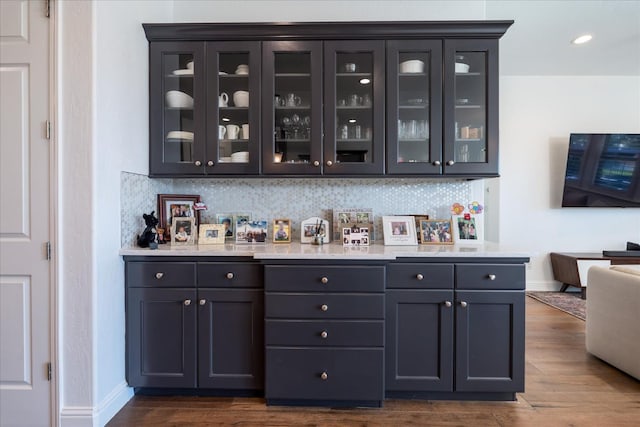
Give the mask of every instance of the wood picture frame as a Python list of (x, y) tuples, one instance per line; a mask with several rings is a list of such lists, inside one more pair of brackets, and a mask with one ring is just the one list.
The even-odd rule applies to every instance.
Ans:
[(291, 219), (275, 219), (273, 222), (273, 243), (291, 243)]
[(158, 228), (165, 229), (165, 240), (170, 242), (170, 230), (172, 223), (173, 216), (182, 217), (194, 217), (196, 227), (200, 222), (200, 212), (194, 208), (195, 204), (201, 201), (200, 195), (166, 194), (157, 194), (158, 212), (158, 217), (159, 221)]
[(441, 245), (446, 244), (448, 245), (453, 244), (454, 240), (451, 219), (430, 219), (428, 220), (421, 220), (420, 222), (421, 244), (426, 245)]
[(225, 236), (226, 228), (224, 224), (202, 224), (199, 226), (198, 245), (216, 245), (225, 243)]

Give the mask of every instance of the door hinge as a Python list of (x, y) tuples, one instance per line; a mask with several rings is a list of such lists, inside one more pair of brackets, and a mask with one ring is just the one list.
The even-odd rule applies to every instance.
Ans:
[(51, 260), (51, 244), (50, 242), (46, 242), (45, 246), (46, 256), (46, 260)]
[(50, 16), (50, 0), (45, 0), (45, 17), (49, 18)]
[(52, 366), (50, 362), (48, 363), (47, 364), (47, 377), (48, 381), (51, 381), (52, 379)]
[(50, 140), (51, 138), (51, 123), (48, 119), (45, 124), (45, 127), (46, 139)]

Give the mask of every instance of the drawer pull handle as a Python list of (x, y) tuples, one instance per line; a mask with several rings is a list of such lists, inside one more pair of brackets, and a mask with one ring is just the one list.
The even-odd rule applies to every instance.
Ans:
[(425, 278), (424, 277), (423, 275), (419, 273), (419, 274), (416, 275), (416, 279), (419, 281), (421, 281)]
[(323, 381), (328, 379), (328, 374), (326, 372), (322, 372), (320, 376), (320, 377)]
[(184, 300), (183, 304), (186, 306), (189, 306), (190, 305), (192, 301), (189, 299), (185, 299), (187, 300)]
[(326, 312), (328, 309), (328, 305), (324, 304), (322, 305), (321, 305), (320, 309), (324, 312)]
[(321, 279), (321, 283), (323, 284), (327, 284), (329, 281), (330, 280), (326, 277), (322, 277)]
[(226, 278), (230, 280), (234, 278), (234, 274), (232, 272), (228, 272), (226, 275)]
[(460, 306), (464, 308), (466, 308), (468, 304), (466, 303), (468, 302), (463, 301), (461, 303), (460, 301)]
[(328, 335), (327, 331), (322, 331), (320, 334), (321, 338), (325, 339), (329, 336)]
[(494, 274), (489, 274), (488, 277), (489, 280), (494, 281), (496, 279), (496, 275)]
[(164, 274), (163, 272), (157, 272), (155, 275), (156, 279), (160, 280), (161, 279), (163, 278)]
[(199, 305), (204, 306), (206, 304), (206, 300), (204, 299), (200, 299), (199, 301)]
[(445, 301), (445, 307), (450, 308), (452, 305), (453, 304), (449, 301)]

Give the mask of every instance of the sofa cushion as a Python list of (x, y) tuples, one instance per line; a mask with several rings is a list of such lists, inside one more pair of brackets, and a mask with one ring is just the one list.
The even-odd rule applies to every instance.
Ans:
[(640, 276), (640, 265), (616, 265), (618, 266), (613, 266), (609, 268), (612, 270), (621, 272), (635, 275)]

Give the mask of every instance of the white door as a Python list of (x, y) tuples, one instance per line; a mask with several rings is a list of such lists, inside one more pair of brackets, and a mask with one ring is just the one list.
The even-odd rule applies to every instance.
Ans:
[(50, 361), (50, 300), (51, 290), (50, 263), (46, 255), (46, 242), (50, 240), (50, 149), (45, 130), (45, 124), (49, 117), (49, 21), (44, 12), (45, 4), (44, 0), (0, 0), (0, 426), (46, 426), (51, 424), (51, 389), (47, 374), (47, 366)]

